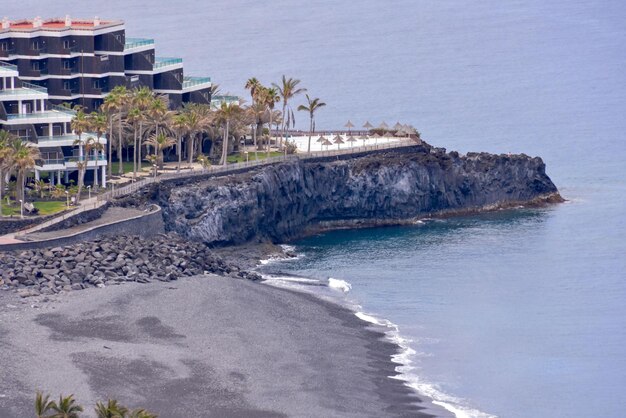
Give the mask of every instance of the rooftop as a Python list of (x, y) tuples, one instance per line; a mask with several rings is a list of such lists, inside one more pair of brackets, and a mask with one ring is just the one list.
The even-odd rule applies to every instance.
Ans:
[(32, 19), (23, 19), (11, 21), (7, 18), (2, 19), (1, 30), (16, 30), (20, 31), (39, 30), (58, 30), (67, 29), (90, 30), (94, 30), (101, 27), (120, 25), (124, 23), (122, 20), (102, 20), (97, 17), (90, 19), (72, 19), (69, 15), (64, 18), (57, 18), (43, 19), (39, 17)]

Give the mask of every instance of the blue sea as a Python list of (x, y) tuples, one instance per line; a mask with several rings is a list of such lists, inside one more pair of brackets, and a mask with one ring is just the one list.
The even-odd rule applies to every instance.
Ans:
[[(266, 3), (253, 0), (176, 1), (63, 1), (25, 0), (3, 4), (3, 14), (13, 18), (32, 16), (95, 16), (126, 19), (128, 36), (155, 37), (158, 55), (183, 57), (187, 75), (210, 76), (226, 92), (245, 96), (244, 81), (253, 75), (265, 83), (277, 82), (282, 74), (300, 79), (311, 95), (328, 103), (316, 116), (318, 130), (341, 127), (349, 119), (359, 127), (365, 122), (412, 123), (429, 143), (461, 151), (520, 152), (545, 159), (547, 171), (568, 202), (548, 208), (514, 210), (393, 228), (333, 232), (294, 243), (300, 259), (265, 266), (270, 271), (325, 280), (332, 278), (351, 284), (345, 300), (360, 305), (362, 311), (395, 324), (408, 347), (404, 371), (409, 382), (461, 417), (623, 417), (626, 413), (626, 118), (626, 2), (616, 0), (584, 1), (578, 0), (526, 1), (396, 0), (382, 1), (278, 0)], [(298, 115), (298, 127), (306, 129), (309, 123), (305, 115)]]

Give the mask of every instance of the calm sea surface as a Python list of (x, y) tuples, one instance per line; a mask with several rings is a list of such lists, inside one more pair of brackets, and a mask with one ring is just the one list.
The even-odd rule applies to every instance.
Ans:
[[(317, 128), (340, 127), (349, 119), (357, 123), (413, 123), (430, 143), (461, 151), (520, 152), (543, 157), (549, 174), (569, 202), (552, 208), (500, 213), (428, 223), (413, 227), (334, 232), (295, 243), (305, 257), (270, 268), (322, 279), (333, 277), (350, 282), (353, 288), (348, 297), (362, 305), (363, 310), (395, 323), (414, 349), (412, 379), (457, 408), (505, 417), (623, 417), (626, 410), (626, 107), (626, 3), (617, 0), (485, 1), (316, 1), (163, 1), (4, 1), (3, 13), (10, 17), (66, 15), (125, 18), (128, 36), (155, 37), (159, 56), (182, 56), (187, 75), (210, 76), (226, 91), (243, 95), (244, 80), (254, 75), (267, 84), (284, 74), (302, 79), (309, 92), (329, 104), (317, 116)], [(298, 125), (306, 128), (306, 117), (301, 114)]]

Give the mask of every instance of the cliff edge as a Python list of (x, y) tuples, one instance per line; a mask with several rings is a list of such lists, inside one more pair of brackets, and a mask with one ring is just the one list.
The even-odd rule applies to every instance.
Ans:
[(161, 183), (152, 194), (162, 207), (166, 229), (192, 239), (215, 245), (241, 244), (252, 241), (284, 242), (328, 228), (399, 224), (408, 223), (422, 217), (461, 213), (528, 204), (562, 201), (557, 189), (545, 172), (545, 165), (540, 158), (523, 155), (496, 155), (485, 153), (469, 153), (464, 156), (424, 144), (345, 159), (298, 160), (264, 167), (245, 173), (189, 183)]

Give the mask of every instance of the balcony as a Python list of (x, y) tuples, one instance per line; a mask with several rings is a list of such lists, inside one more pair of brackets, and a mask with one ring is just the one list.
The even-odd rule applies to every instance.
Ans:
[(11, 71), (18, 72), (18, 67), (15, 65), (3, 62), (0, 61), (0, 72), (5, 71)]
[[(44, 136), (39, 136), (36, 141), (40, 145), (47, 147), (60, 146), (69, 146), (73, 145), (78, 139), (78, 135), (74, 134), (65, 134), (67, 135)], [(81, 136), (82, 141), (85, 142), (89, 138), (97, 139), (97, 135), (94, 133), (83, 133)], [(107, 144), (106, 136), (101, 136), (99, 140), (99, 144)]]
[(0, 58), (8, 58), (12, 55), (15, 55), (16, 51), (16, 49), (14, 48), (10, 48), (5, 50), (0, 50)]
[(45, 120), (46, 122), (50, 122), (50, 120), (59, 120), (62, 122), (67, 122), (74, 116), (76, 112), (70, 109), (60, 106), (54, 105), (50, 105), (50, 109), (42, 112), (38, 112), (18, 114), (7, 114), (7, 122), (26, 123), (36, 123), (35, 120)]
[(182, 62), (183, 62), (182, 58), (161, 57), (157, 57), (155, 58), (155, 62), (153, 65), (153, 69), (156, 70), (162, 70), (168, 67), (177, 66), (182, 66)]
[(211, 88), (211, 77), (202, 77), (184, 76), (182, 86), (182, 90), (199, 90), (205, 88)]
[(17, 96), (34, 95), (32, 94), (41, 95), (47, 95), (47, 89), (36, 85), (25, 82), (22, 82), (22, 86), (14, 89), (0, 90), (0, 98), (5, 98), (10, 97)]
[(50, 73), (49, 72), (48, 68), (39, 69), (35, 69), (27, 68), (28, 69), (20, 70), (20, 77), (28, 77), (37, 78), (48, 75)]
[[(49, 158), (40, 160), (43, 162), (42, 166), (51, 165), (62, 165), (71, 168), (76, 167), (79, 161), (83, 163), (86, 159), (85, 156), (81, 157), (77, 156), (67, 156), (62, 158)], [(87, 159), (87, 166), (97, 166), (106, 165), (107, 159), (106, 155), (100, 155), (96, 156), (90, 155)]]
[(131, 52), (131, 50), (147, 46), (153, 46), (154, 44), (154, 39), (144, 38), (125, 38), (124, 52)]

